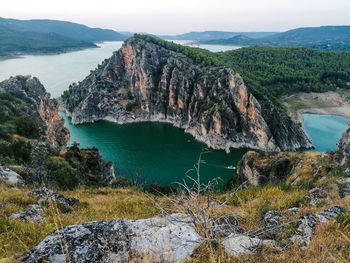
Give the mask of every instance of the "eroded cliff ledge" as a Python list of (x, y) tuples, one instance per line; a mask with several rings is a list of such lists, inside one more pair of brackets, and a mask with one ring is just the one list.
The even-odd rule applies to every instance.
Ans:
[(22, 115), (26, 116), (35, 122), (43, 132), (43, 141), (49, 142), (52, 147), (61, 153), (66, 153), (66, 145), (70, 137), (69, 131), (64, 126), (64, 122), (59, 113), (58, 103), (55, 99), (51, 99), (49, 93), (47, 93), (44, 87), (36, 77), (26, 76), (15, 76), (0, 83), (0, 93), (6, 98), (7, 94), (12, 94), (18, 99), (22, 100), (20, 104), (20, 108), (16, 108), (16, 104), (13, 104), (10, 98), (5, 106), (5, 116), (10, 114), (12, 111), (18, 115), (22, 112)]
[(229, 69), (222, 66), (208, 66), (208, 63), (201, 63), (180, 51), (168, 48), (164, 45), (159, 44), (159, 40), (153, 41), (139, 36), (128, 39), (118, 51), (76, 86), (70, 89), (69, 94), (65, 99), (66, 112), (72, 117), (72, 124), (78, 124), (100, 120), (105, 120), (123, 123), (146, 121), (155, 121), (168, 122), (194, 135), (196, 139), (215, 149), (243, 148), (242, 147), (267, 151), (294, 150), (313, 147), (311, 141), (300, 127), (294, 123), (267, 98), (259, 93), (251, 87), (247, 87), (240, 75)]

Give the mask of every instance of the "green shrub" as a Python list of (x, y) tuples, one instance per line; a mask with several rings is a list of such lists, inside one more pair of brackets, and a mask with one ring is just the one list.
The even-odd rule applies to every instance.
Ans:
[(114, 180), (112, 181), (111, 186), (114, 188), (124, 188), (131, 187), (133, 185), (132, 181), (124, 177), (120, 176), (116, 176)]
[(32, 120), (28, 117), (24, 116), (21, 116), (15, 120), (16, 132), (20, 135), (24, 137), (32, 139), (36, 139), (39, 138), (42, 132), (38, 125)]
[(160, 185), (157, 183), (151, 183), (147, 190), (151, 193), (157, 195), (166, 195), (173, 194), (177, 192), (177, 189), (173, 187), (169, 186), (166, 186)]
[(32, 147), (30, 143), (22, 140), (17, 140), (10, 143), (0, 143), (0, 156), (2, 161), (10, 161), (14, 160), (18, 163), (27, 162), (31, 160), (31, 155)]
[(350, 211), (348, 211), (345, 213), (337, 216), (336, 219), (337, 223), (338, 223), (344, 226), (345, 228), (345, 226), (349, 226), (350, 224)]
[(49, 177), (49, 181), (55, 185), (60, 189), (65, 190), (72, 190), (78, 186), (79, 182), (77, 175), (75, 171), (70, 165), (68, 162), (61, 160), (50, 160), (48, 164)]

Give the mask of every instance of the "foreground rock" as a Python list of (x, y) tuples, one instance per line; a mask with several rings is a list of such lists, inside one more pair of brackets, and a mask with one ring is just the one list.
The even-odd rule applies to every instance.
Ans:
[(300, 234), (291, 236), (291, 241), (293, 242), (298, 243), (303, 246), (302, 247), (306, 248), (310, 243), (312, 239), (313, 233), (317, 223), (325, 223), (332, 219), (336, 218), (337, 216), (342, 214), (346, 212), (346, 209), (338, 206), (335, 206), (330, 208), (319, 213), (314, 214), (306, 216), (301, 218), (300, 223), (298, 227), (298, 232), (299, 230)]
[(9, 183), (12, 184), (23, 184), (24, 182), (23, 178), (18, 174), (10, 169), (6, 168), (4, 169), (1, 165), (0, 168), (0, 179), (4, 180)]
[(343, 199), (346, 196), (350, 195), (350, 177), (346, 178), (343, 178), (338, 181), (339, 196), (340, 195)]
[(244, 254), (249, 254), (261, 246), (262, 242), (259, 238), (253, 238), (245, 235), (237, 234), (233, 234), (233, 235), (229, 237), (222, 242), (222, 244), (226, 251), (231, 255), (235, 257), (238, 257)]
[(20, 106), (24, 109), (20, 109), (24, 112), (40, 127), (44, 134), (42, 141), (49, 142), (52, 148), (61, 153), (66, 152), (66, 145), (70, 138), (69, 131), (64, 126), (64, 120), (59, 115), (59, 108), (56, 100), (50, 98), (50, 94), (46, 92), (44, 87), (37, 78), (29, 76), (16, 76), (0, 83), (0, 93), (7, 93), (15, 96), (25, 102), (25, 106)]
[(247, 181), (251, 184), (256, 186), (265, 184), (271, 182), (275, 183), (284, 182), (292, 184), (307, 184), (318, 178), (312, 176), (326, 170), (328, 166), (323, 164), (331, 161), (332, 155), (328, 154), (313, 152), (291, 152), (269, 153), (249, 151), (243, 157), (237, 166), (237, 174), (236, 179), (240, 181)]
[(43, 201), (54, 201), (73, 208), (78, 206), (79, 204), (79, 200), (75, 198), (67, 198), (63, 195), (55, 192), (52, 190), (45, 188), (40, 188), (33, 191), (29, 194), (30, 196), (39, 198), (39, 203)]
[(65, 155), (65, 159), (77, 170), (80, 183), (83, 183), (90, 186), (105, 186), (110, 185), (115, 178), (115, 175), (113, 162), (107, 162), (103, 160), (97, 148), (81, 149), (77, 147), (70, 147)]
[(180, 45), (171, 47), (164, 41), (142, 36), (136, 36), (127, 40), (120, 49), (88, 76), (78, 85), (71, 87), (68, 93), (64, 96), (66, 111), (72, 118), (73, 124), (106, 120), (122, 123), (146, 121), (156, 121), (167, 122), (184, 129), (209, 146), (216, 149), (238, 148), (243, 147), (268, 151), (293, 150), (312, 147), (312, 143), (301, 127), (297, 125), (265, 96), (246, 86), (240, 75), (222, 66), (214, 66), (203, 59), (200, 61), (184, 51)]
[[(69, 226), (53, 233), (47, 237), (37, 246), (28, 253), (22, 261), (28, 263), (40, 262), (46, 260), (55, 263), (73, 262), (77, 263), (84, 262), (183, 262), (201, 242), (201, 238), (195, 231), (187, 216), (180, 214), (174, 214), (166, 217), (156, 217), (148, 219), (137, 220), (117, 219), (110, 221), (98, 221)], [(61, 246), (62, 242), (64, 245), (63, 249)]]
[(10, 219), (17, 219), (26, 222), (39, 223), (43, 221), (44, 220), (43, 215), (43, 209), (40, 205), (32, 204), (34, 205), (29, 205), (25, 210), (16, 212), (11, 214), (10, 217)]
[(350, 174), (349, 163), (350, 165), (350, 128), (348, 128), (347, 131), (344, 132), (341, 139), (337, 145), (338, 145), (338, 150), (334, 155), (334, 160), (335, 164), (343, 169), (346, 173)]

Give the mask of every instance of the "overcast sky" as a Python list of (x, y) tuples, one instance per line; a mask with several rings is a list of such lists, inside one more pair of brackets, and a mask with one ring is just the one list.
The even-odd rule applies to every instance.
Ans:
[(193, 31), (215, 30), (232, 31), (283, 31), (298, 27), (328, 25), (350, 25), (350, 0), (121, 0), (9, 0), (1, 0), (0, 7), (0, 16), (8, 18), (25, 19), (45, 18), (70, 21), (85, 24), (92, 27), (110, 28), (119, 31), (146, 32), (160, 34), (175, 34)]

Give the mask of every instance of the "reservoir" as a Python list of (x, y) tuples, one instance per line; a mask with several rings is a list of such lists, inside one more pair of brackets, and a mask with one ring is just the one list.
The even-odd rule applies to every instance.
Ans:
[(314, 151), (324, 152), (336, 150), (337, 149), (337, 145), (342, 135), (346, 130), (349, 126), (347, 124), (349, 120), (347, 118), (331, 115), (307, 114), (303, 114), (304, 122), (304, 128), (305, 130), (311, 138), (315, 147)]
[[(156, 182), (165, 185), (174, 185), (173, 182), (181, 182), (186, 176), (186, 172), (193, 177), (195, 172), (187, 172), (192, 169), (197, 161), (200, 154), (206, 148), (205, 144), (195, 141), (193, 136), (184, 132), (184, 130), (174, 127), (170, 124), (153, 122), (135, 123), (119, 125), (119, 124), (102, 121), (90, 124), (76, 125), (71, 125), (68, 117), (62, 113), (65, 120), (65, 125), (70, 130), (71, 136), (70, 144), (75, 141), (80, 142), (82, 148), (91, 147), (98, 147), (105, 160), (113, 161), (115, 166), (116, 174), (122, 176), (132, 179), (140, 178), (148, 183)], [(236, 166), (238, 161), (241, 159), (246, 150), (241, 149), (239, 150), (232, 150), (230, 154), (227, 154), (223, 151), (209, 150), (209, 152), (203, 155), (203, 162), (200, 168), (201, 177), (204, 182), (219, 176), (222, 180), (221, 185), (234, 175), (234, 170), (226, 168), (231, 165)]]

